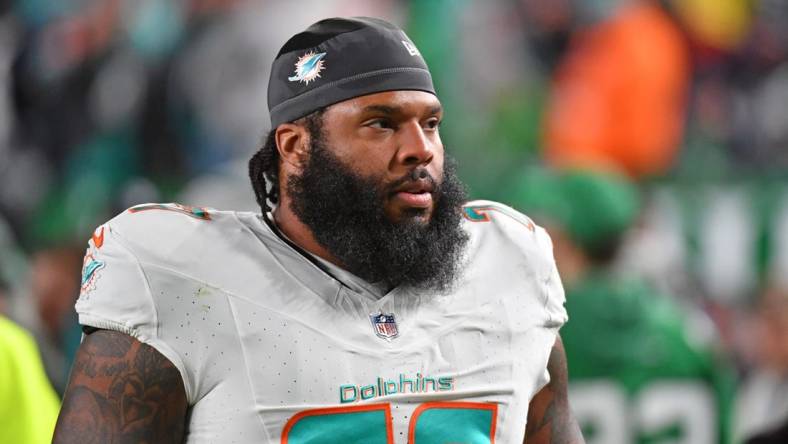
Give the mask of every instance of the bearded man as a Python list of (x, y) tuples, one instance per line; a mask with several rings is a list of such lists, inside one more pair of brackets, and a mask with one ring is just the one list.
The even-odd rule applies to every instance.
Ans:
[(383, 20), (369, 18), (325, 19), (289, 39), (275, 59), (269, 84), (270, 134), (250, 162), (250, 177), (262, 212), (258, 214), (218, 211), (166, 203), (135, 206), (99, 228), (89, 242), (77, 311), (86, 333), (74, 367), (55, 435), (55, 442), (136, 442), (425, 443), (430, 442), (577, 443), (583, 440), (567, 406), (565, 356), (557, 331), (566, 320), (563, 292), (546, 233), (524, 216), (498, 203), (478, 201), (465, 204), (465, 194), (440, 141), (439, 128), (443, 113), (424, 60), (404, 32)]

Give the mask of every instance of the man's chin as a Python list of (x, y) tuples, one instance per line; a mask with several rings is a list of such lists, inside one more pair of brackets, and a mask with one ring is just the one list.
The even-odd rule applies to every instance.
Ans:
[(396, 224), (413, 224), (423, 226), (427, 226), (431, 220), (432, 208), (405, 207), (394, 211), (386, 211), (386, 214), (389, 220)]

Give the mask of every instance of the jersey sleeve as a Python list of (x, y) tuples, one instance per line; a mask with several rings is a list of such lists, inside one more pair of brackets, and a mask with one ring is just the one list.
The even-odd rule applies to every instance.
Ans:
[(559, 329), (568, 319), (568, 315), (565, 306), (565, 293), (554, 257), (553, 252), (553, 245), (549, 234), (541, 227), (535, 227), (536, 234), (536, 238), (539, 248), (547, 265), (547, 270), (544, 282), (544, 307), (548, 316), (547, 327)]
[(506, 244), (511, 246), (512, 254), (527, 267), (527, 273), (537, 279), (539, 303), (542, 309), (538, 316), (543, 327), (558, 330), (568, 319), (565, 305), (565, 296), (563, 287), (553, 254), (553, 246), (549, 234), (541, 227), (535, 224), (529, 217), (506, 205), (493, 201), (478, 200), (467, 203), (463, 208), (463, 215), (472, 225), (483, 226), (490, 222), (494, 230), (483, 230), (488, 236), (491, 232), (503, 239)]
[(132, 240), (125, 239), (121, 230), (124, 224), (122, 219), (129, 216), (122, 215), (97, 228), (90, 240), (83, 263), (80, 295), (75, 306), (81, 325), (125, 333), (154, 348), (172, 362), (181, 373), (187, 398), (191, 400), (193, 392), (185, 366), (181, 358), (166, 341), (160, 337), (158, 315), (149, 283), (150, 274), (156, 270), (146, 269), (135, 254)]

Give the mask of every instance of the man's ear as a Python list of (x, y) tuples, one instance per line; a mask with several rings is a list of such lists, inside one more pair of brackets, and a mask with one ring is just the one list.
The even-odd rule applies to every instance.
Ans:
[(307, 158), (309, 144), (310, 143), (308, 130), (303, 126), (291, 123), (285, 123), (279, 125), (276, 130), (275, 135), (277, 149), (285, 167), (289, 169), (301, 170)]

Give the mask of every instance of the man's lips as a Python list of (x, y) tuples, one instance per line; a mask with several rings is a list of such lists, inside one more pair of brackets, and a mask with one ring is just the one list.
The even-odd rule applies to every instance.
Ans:
[(413, 192), (399, 192), (394, 196), (400, 200), (406, 205), (410, 207), (419, 208), (428, 208), (431, 206), (433, 199), (431, 193), (427, 192), (411, 193)]
[(406, 206), (418, 208), (428, 208), (432, 205), (433, 199), (432, 193), (434, 189), (433, 184), (431, 180), (419, 180), (406, 183), (396, 189), (394, 193), (395, 198), (403, 202)]
[(434, 185), (432, 180), (424, 179), (425, 180), (410, 181), (403, 184), (399, 186), (395, 189), (395, 192), (422, 193), (423, 192), (432, 193), (434, 189)]

